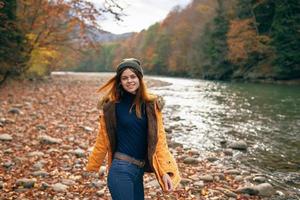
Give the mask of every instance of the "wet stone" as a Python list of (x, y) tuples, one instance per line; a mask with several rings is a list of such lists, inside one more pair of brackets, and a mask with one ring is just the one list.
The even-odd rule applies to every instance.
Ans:
[(190, 154), (193, 155), (200, 155), (199, 151), (197, 150), (191, 150), (187, 152)]
[(235, 193), (227, 189), (220, 187), (215, 188), (220, 191), (226, 195), (228, 197), (237, 198), (238, 195)]
[(207, 157), (206, 160), (208, 160), (210, 162), (214, 162), (218, 160), (218, 158), (214, 157)]
[(23, 179), (19, 179), (16, 181), (16, 185), (19, 186), (21, 186), (25, 188), (33, 188), (35, 183), (36, 183), (36, 179), (32, 179), (22, 178)]
[(264, 196), (267, 197), (271, 196), (275, 194), (275, 191), (272, 185), (268, 183), (263, 183), (258, 185), (257, 186), (256, 184), (255, 189), (258, 190), (260, 196)]
[(258, 183), (262, 183), (266, 182), (267, 179), (265, 177), (259, 176), (258, 177), (254, 177), (253, 180), (254, 181)]
[(229, 145), (228, 147), (233, 149), (240, 150), (247, 150), (247, 143), (246, 142), (241, 140), (242, 141), (237, 141), (230, 144)]
[(226, 149), (223, 151), (224, 155), (228, 156), (232, 156), (233, 154), (233, 153), (232, 149)]
[(11, 141), (13, 139), (11, 135), (7, 134), (0, 134), (0, 141)]
[(247, 194), (252, 195), (256, 195), (260, 192), (255, 188), (253, 187), (255, 186), (243, 186), (245, 187), (241, 187), (236, 190), (237, 193)]

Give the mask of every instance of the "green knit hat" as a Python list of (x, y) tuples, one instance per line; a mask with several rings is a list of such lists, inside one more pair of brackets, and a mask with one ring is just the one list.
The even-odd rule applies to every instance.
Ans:
[(121, 63), (118, 66), (116, 70), (117, 76), (120, 76), (123, 71), (127, 68), (131, 68), (134, 69), (139, 72), (142, 76), (143, 78), (143, 70), (141, 66), (141, 62), (138, 59), (134, 58), (126, 58), (124, 59), (123, 59)]

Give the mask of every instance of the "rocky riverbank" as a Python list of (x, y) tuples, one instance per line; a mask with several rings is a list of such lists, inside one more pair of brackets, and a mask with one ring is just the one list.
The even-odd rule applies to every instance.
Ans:
[[(0, 199), (110, 199), (108, 190), (106, 186), (106, 170), (103, 166), (98, 173), (88, 173), (83, 170), (97, 133), (98, 113), (96, 106), (98, 96), (95, 92), (98, 87), (108, 79), (110, 75), (93, 76), (80, 76), (69, 74), (71, 75), (56, 75), (46, 80), (33, 82), (28, 81), (16, 82), (8, 82), (0, 88), (0, 177)], [(267, 175), (253, 169), (249, 169), (242, 166), (237, 155), (247, 150), (247, 144), (242, 141), (235, 143), (223, 140), (224, 148), (217, 152), (199, 152), (182, 146), (172, 141), (172, 127), (168, 126), (168, 115), (166, 115), (166, 130), (170, 148), (177, 160), (182, 177), (182, 182), (176, 191), (169, 194), (163, 194), (154, 176), (149, 174), (145, 174), (145, 193), (146, 199), (272, 199), (297, 199), (295, 192), (281, 187), (271, 180)], [(162, 86), (169, 83), (147, 79), (147, 86)]]

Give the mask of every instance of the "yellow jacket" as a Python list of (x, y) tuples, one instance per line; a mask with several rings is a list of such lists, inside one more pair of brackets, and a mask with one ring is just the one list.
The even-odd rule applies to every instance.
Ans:
[[(146, 103), (146, 109), (148, 121), (148, 160), (146, 160), (146, 164), (145, 169), (146, 172), (154, 172), (159, 183), (163, 191), (166, 190), (162, 179), (163, 175), (167, 173), (170, 175), (174, 188), (179, 184), (181, 178), (180, 177), (176, 161), (169, 151), (166, 140), (166, 136), (163, 124), (161, 109), (161, 101), (157, 98), (153, 99), (155, 100)], [(115, 103), (111, 102), (103, 102), (103, 108), (100, 113), (99, 133), (98, 133), (94, 147), (91, 154), (90, 154), (86, 168), (89, 171), (93, 171), (97, 172), (102, 164), (107, 154), (108, 154), (107, 169), (109, 169), (111, 165), (113, 157), (116, 147), (116, 139), (115, 134), (116, 126), (115, 107)]]

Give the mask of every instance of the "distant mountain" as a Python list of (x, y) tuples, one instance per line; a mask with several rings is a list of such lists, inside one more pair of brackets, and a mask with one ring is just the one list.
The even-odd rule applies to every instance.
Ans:
[(87, 35), (95, 40), (95, 41), (100, 42), (108, 42), (121, 41), (126, 39), (130, 37), (134, 34), (134, 32), (130, 32), (121, 34), (114, 34), (103, 30), (99, 30), (93, 27), (90, 27), (89, 26)]

